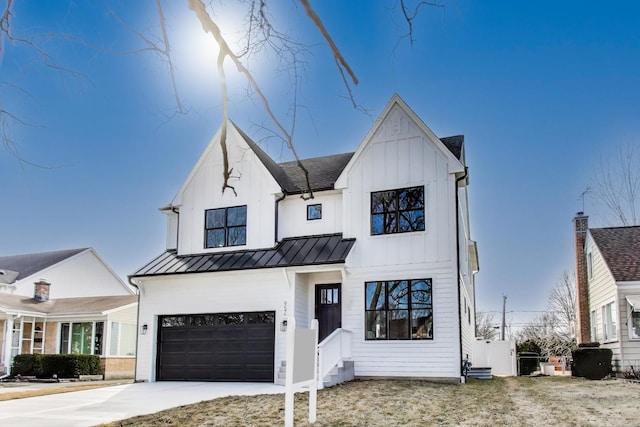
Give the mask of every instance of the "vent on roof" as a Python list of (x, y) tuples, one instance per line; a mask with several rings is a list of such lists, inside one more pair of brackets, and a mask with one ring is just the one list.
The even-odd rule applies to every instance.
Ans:
[(35, 282), (34, 295), (34, 299), (37, 301), (49, 301), (49, 293), (51, 284), (44, 279), (41, 279), (37, 282)]

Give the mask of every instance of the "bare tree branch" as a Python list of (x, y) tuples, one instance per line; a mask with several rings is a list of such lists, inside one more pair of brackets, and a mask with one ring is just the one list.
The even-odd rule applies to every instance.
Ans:
[(637, 147), (630, 144), (618, 146), (616, 154), (607, 158), (601, 157), (594, 174), (595, 183), (593, 187), (594, 199), (614, 217), (614, 225), (628, 226), (633, 225), (640, 225), (640, 151)]
[[(205, 32), (211, 33), (218, 45), (220, 50), (218, 58), (218, 68), (219, 72), (223, 69), (224, 59), (228, 57), (234, 64), (240, 73), (244, 75), (251, 87), (262, 102), (264, 109), (273, 122), (280, 131), (284, 137), (288, 147), (294, 156), (299, 168), (303, 171), (308, 188), (309, 196), (302, 196), (313, 198), (313, 193), (309, 181), (309, 173), (300, 160), (294, 145), (291, 133), (286, 130), (284, 126), (271, 108), (267, 98), (254, 78), (251, 72), (243, 65), (238, 56), (235, 55), (229, 47), (218, 26), (211, 18), (204, 4), (201, 0), (189, 0), (189, 8), (193, 10), (197, 16)], [(228, 158), (225, 150), (223, 150), (223, 156), (227, 157), (225, 161), (225, 181), (223, 185), (223, 190), (230, 187), (228, 183), (228, 177), (232, 173), (228, 168)], [(223, 94), (223, 103), (227, 103), (226, 88)], [(226, 106), (223, 117), (225, 123), (227, 120)], [(225, 139), (221, 139), (221, 143), (226, 147), (226, 132)], [(224, 80), (224, 73), (222, 70), (221, 79)]]
[(416, 4), (411, 13), (406, 4), (406, 0), (400, 0), (400, 4), (403, 15), (406, 22), (408, 26), (408, 33), (405, 35), (410, 38), (410, 43), (412, 46), (414, 42), (413, 31), (413, 27), (414, 21), (417, 17), (421, 7), (436, 7), (444, 9), (445, 5), (435, 2), (421, 1)]

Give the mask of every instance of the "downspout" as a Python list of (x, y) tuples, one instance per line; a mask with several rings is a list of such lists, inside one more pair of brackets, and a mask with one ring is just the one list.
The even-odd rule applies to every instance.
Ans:
[(135, 348), (136, 350), (134, 368), (134, 382), (137, 382), (137, 366), (139, 354), (138, 347), (139, 338), (140, 330), (140, 294), (141, 294), (139, 286), (132, 281), (132, 276), (128, 276), (129, 284), (136, 288), (138, 300), (137, 309), (136, 333), (136, 343)]
[(460, 274), (460, 262), (459, 219), (459, 182), (468, 177), (468, 167), (465, 167), (463, 175), (456, 179), (455, 184), (455, 196), (456, 218), (456, 273), (458, 280), (458, 285), (457, 289), (458, 295), (458, 309), (459, 331), (460, 370), (460, 375), (462, 378), (463, 372), (463, 364), (464, 364), (462, 336), (462, 319), (461, 296), (461, 292), (462, 282)]
[(281, 201), (285, 199), (286, 195), (286, 191), (285, 190), (281, 188), (282, 194), (282, 196), (275, 200), (275, 216), (274, 214), (275, 220), (274, 232), (275, 240), (275, 244), (279, 243), (279, 238), (278, 233), (279, 235), (278, 227), (279, 211), (278, 206)]

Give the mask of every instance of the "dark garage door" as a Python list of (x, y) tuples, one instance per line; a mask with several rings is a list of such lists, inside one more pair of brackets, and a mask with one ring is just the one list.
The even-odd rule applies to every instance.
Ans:
[(274, 358), (275, 312), (245, 312), (241, 313), (225, 313), (159, 316), (157, 369), (156, 376), (157, 380), (192, 381), (232, 381), (273, 382)]

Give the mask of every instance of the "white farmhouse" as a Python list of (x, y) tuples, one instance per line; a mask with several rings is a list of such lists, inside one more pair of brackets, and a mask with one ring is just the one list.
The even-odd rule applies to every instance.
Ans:
[(470, 238), (467, 196), (468, 176), (462, 135), (439, 139), (399, 97), (395, 94), (355, 152), (301, 160), (309, 175), (308, 182), (296, 162), (276, 163), (230, 120), (225, 129), (234, 191), (222, 191), (224, 166), (219, 143), (221, 132), (217, 133), (170, 204), (161, 210), (168, 218), (166, 251), (129, 277), (140, 290), (138, 353), (136, 374), (138, 380), (257, 381), (283, 383), (287, 320), (294, 318), (298, 327), (308, 327), (314, 317), (320, 321), (320, 370), (326, 382), (336, 382), (329, 377), (414, 377), (460, 382), (463, 359), (471, 358), (475, 319), (475, 274), (478, 270), (476, 245)]

